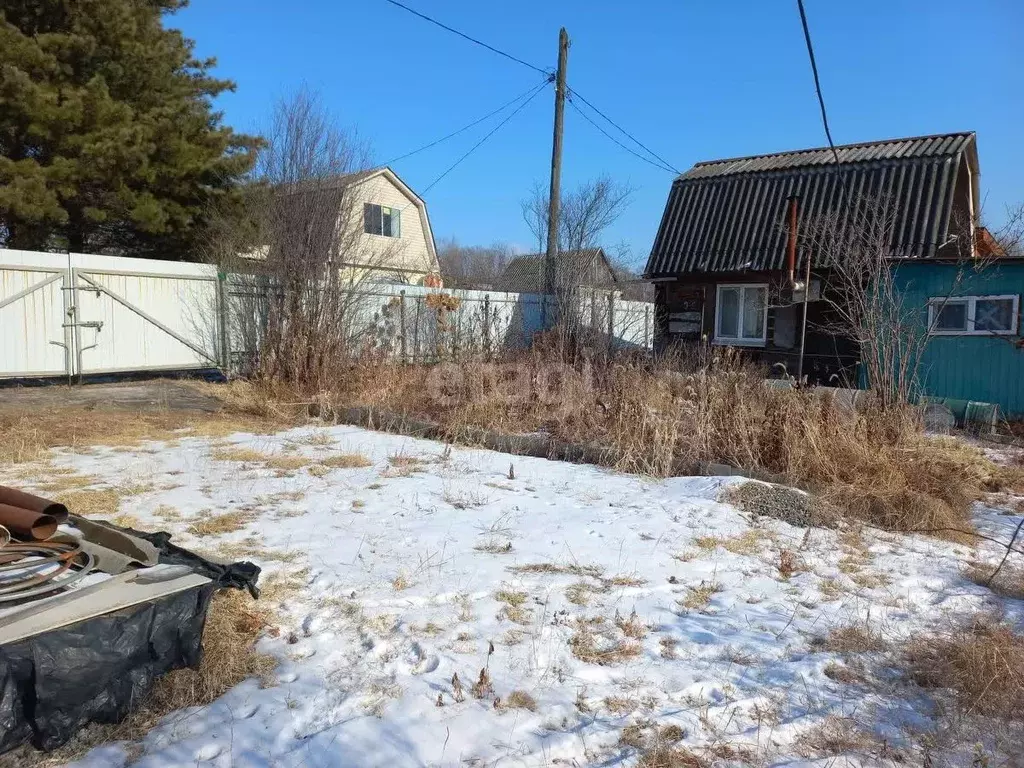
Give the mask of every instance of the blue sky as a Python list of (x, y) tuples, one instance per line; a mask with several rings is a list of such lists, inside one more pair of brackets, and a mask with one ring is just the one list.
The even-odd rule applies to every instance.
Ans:
[[(572, 87), (681, 171), (702, 160), (825, 145), (795, 0), (649, 0), (645, 4), (612, 0), (404, 0), (408, 5), (543, 68), (555, 66), (558, 28), (564, 24), (572, 39), (567, 76)], [(319, 92), (331, 112), (372, 144), (377, 162), (386, 161), (466, 125), (542, 81), (540, 74), (471, 44), (381, 0), (192, 0), (192, 5), (166, 21), (196, 41), (198, 55), (218, 58), (217, 75), (235, 80), (239, 88), (218, 101), (228, 123), (242, 130), (259, 130), (277, 99), (304, 85)], [(1007, 205), (1024, 202), (1024, 8), (1019, 0), (805, 0), (833, 134), (837, 143), (963, 130), (977, 130), (986, 217), (998, 226)], [(436, 238), (455, 236), (464, 244), (511, 243), (523, 248), (533, 247), (518, 204), (536, 180), (546, 183), (549, 168), (553, 93), (549, 87), (426, 195)], [(612, 143), (571, 109), (567, 109), (563, 186), (606, 173), (635, 187), (631, 205), (605, 237), (605, 246), (625, 245), (641, 266), (653, 241), (673, 175), (641, 162)], [(500, 116), (393, 167), (415, 189), (422, 190), (497, 123)]]

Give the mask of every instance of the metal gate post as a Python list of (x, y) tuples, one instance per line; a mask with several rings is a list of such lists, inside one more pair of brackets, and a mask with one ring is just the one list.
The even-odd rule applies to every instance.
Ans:
[(220, 366), (225, 376), (231, 378), (231, 352), (229, 318), (228, 293), (226, 285), (227, 274), (219, 270), (217, 275), (218, 279), (217, 284), (216, 305), (220, 354)]

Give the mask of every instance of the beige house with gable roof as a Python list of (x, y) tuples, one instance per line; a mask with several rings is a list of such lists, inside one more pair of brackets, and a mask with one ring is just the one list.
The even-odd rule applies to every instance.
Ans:
[[(344, 205), (351, 219), (343, 228), (348, 232), (357, 233), (352, 246), (347, 248), (339, 263), (344, 273), (355, 282), (370, 279), (399, 284), (441, 286), (441, 280), (435, 243), (425, 202), (387, 166), (337, 177), (337, 187), (346, 189)], [(266, 247), (245, 255), (248, 259), (261, 260), (266, 258)], [(335, 188), (335, 182), (331, 182), (330, 188)]]

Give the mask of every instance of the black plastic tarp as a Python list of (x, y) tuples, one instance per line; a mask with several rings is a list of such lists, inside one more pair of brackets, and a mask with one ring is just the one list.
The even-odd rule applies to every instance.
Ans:
[(113, 723), (123, 719), (149, 692), (157, 676), (174, 669), (198, 664), (201, 657), (201, 639), (209, 603), (216, 587), (211, 583), (158, 600), (81, 622), (0, 648), (0, 753), (27, 742), (47, 751), (65, 743), (88, 722)]
[(160, 563), (189, 564), (196, 572), (213, 579), (210, 583), (150, 602), (80, 622), (0, 647), (0, 754), (27, 742), (44, 751), (56, 748), (70, 740), (88, 722), (111, 723), (120, 721), (144, 700), (158, 676), (174, 669), (197, 666), (202, 656), (201, 641), (207, 613), (213, 593), (220, 587), (248, 588), (253, 595), (260, 569), (251, 563), (215, 564), (170, 543), (168, 534), (141, 534), (161, 550)]

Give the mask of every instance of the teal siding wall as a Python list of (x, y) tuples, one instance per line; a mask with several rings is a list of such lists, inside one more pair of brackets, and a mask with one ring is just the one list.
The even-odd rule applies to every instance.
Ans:
[[(1024, 348), (1016, 347), (1013, 342), (1020, 341), (1021, 319), (1018, 316), (1018, 337), (959, 336), (931, 336), (924, 354), (920, 375), (924, 394), (994, 403), (998, 403), (1004, 415), (1024, 417)], [(978, 272), (951, 263), (924, 262), (900, 263), (894, 269), (896, 285), (904, 294), (904, 308), (919, 307), (922, 327), (927, 327), (927, 304), (930, 297), (1024, 294), (1024, 263), (1009, 262), (988, 267)]]

